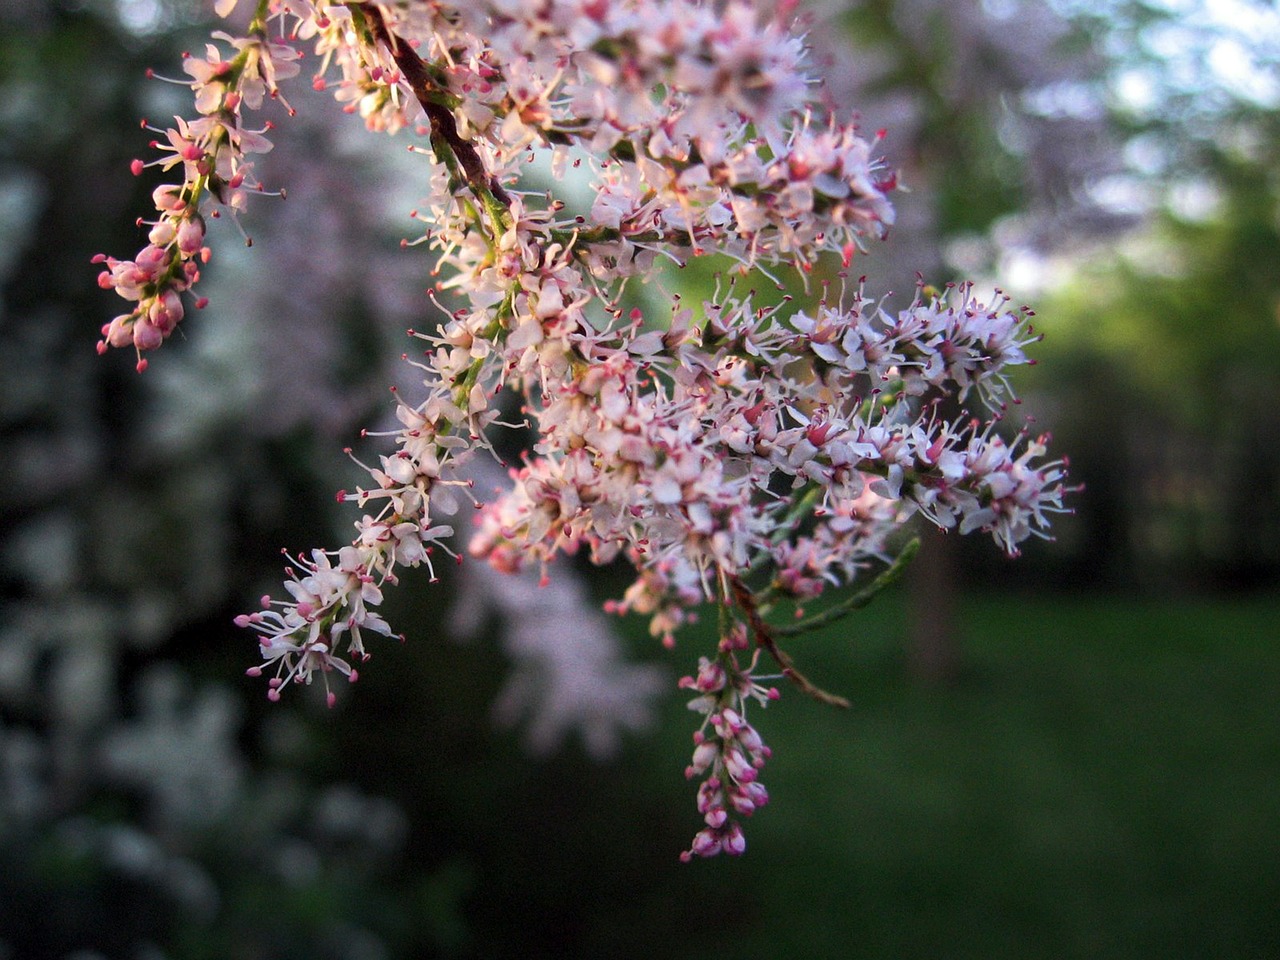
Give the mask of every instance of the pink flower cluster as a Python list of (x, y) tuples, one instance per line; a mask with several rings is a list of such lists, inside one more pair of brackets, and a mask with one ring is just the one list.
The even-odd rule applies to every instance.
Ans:
[(687, 779), (706, 775), (698, 791), (697, 805), (706, 825), (694, 838), (691, 848), (681, 855), (686, 862), (696, 856), (713, 856), (721, 852), (736, 856), (745, 852), (746, 841), (736, 817), (748, 817), (769, 801), (768, 792), (757, 776), (772, 753), (746, 718), (749, 700), (756, 700), (761, 708), (781, 695), (776, 687), (764, 687), (753, 675), (760, 653), (758, 648), (746, 670), (739, 667), (738, 652), (749, 647), (748, 631), (740, 625), (732, 628), (720, 642), (716, 659), (700, 658), (698, 674), (681, 678), (679, 686), (700, 693), (688, 706), (704, 716), (703, 724), (694, 735), (695, 747), (690, 765), (686, 769)]
[[(201, 254), (198, 206), (207, 199), (234, 206), (251, 183), (243, 154), (266, 146), (239, 118), (297, 69), (295, 42), (311, 41), (319, 67), (314, 80), (375, 130), (414, 129), (428, 138), (435, 164), (418, 218), (461, 305), (422, 340), (423, 399), (398, 401), (394, 449), (369, 468), (370, 485), (338, 497), (365, 510), (351, 545), (294, 562), (285, 599), (236, 621), (257, 633), (275, 699), (286, 685), (336, 673), (355, 679), (351, 658), (366, 659), (362, 632), (391, 633), (374, 609), (401, 567), (428, 566), (454, 532), (449, 519), (464, 503), (480, 507), (470, 552), (503, 571), (544, 566), (558, 553), (584, 551), (600, 565), (624, 557), (636, 570), (636, 582), (608, 609), (644, 613), (665, 643), (706, 603), (718, 607), (722, 626), (717, 653), (681, 684), (700, 694), (691, 706), (704, 716), (688, 775), (704, 777), (697, 802), (706, 824), (685, 857), (745, 850), (739, 819), (767, 802), (757, 775), (769, 753), (747, 718), (748, 702), (774, 699), (754, 674), (762, 654), (810, 693), (779, 646), (766, 617), (779, 602), (813, 599), (892, 559), (894, 535), (914, 512), (959, 532), (986, 531), (1010, 554), (1062, 509), (1064, 470), (1038, 439), (1003, 440), (994, 427), (1009, 396), (1006, 374), (1036, 338), (1003, 294), (985, 302), (967, 285), (919, 294), (897, 313), (844, 281), (812, 308), (768, 303), (726, 279), (703, 305), (674, 302), (658, 316), (626, 304), (626, 284), (643, 282), (658, 257), (727, 256), (735, 276), (750, 268), (811, 270), (825, 253), (847, 266), (858, 247), (891, 224), (893, 180), (856, 127), (819, 106), (802, 43), (780, 14), (766, 20), (748, 3), (705, 4), (683, 0), (563, 0), (380, 4), (260, 0), (246, 39), (220, 38), (235, 54), (187, 61), (201, 119), (169, 131), (160, 165), (184, 168), (184, 184), (156, 191), (161, 217), (135, 262), (108, 260), (103, 282), (139, 306), (108, 326), (105, 343), (151, 349), (172, 329)], [(490, 446), (512, 396), (537, 436), (506, 492), (480, 505), (466, 480), (466, 460)], [(590, 180), (590, 206), (524, 187), (528, 161), (549, 153), (554, 177)], [(995, 416), (944, 418), (939, 401), (973, 395)]]
[(132, 260), (122, 261), (100, 253), (93, 261), (105, 265), (98, 283), (136, 305), (103, 327), (99, 354), (111, 347), (133, 346), (138, 355), (139, 372), (148, 365), (141, 353), (158, 347), (171, 334), (186, 312), (182, 296), (199, 280), (199, 265), (209, 259), (201, 207), (207, 197), (234, 211), (244, 208), (247, 193), (262, 190), (244, 154), (269, 152), (271, 144), (261, 132), (244, 127), (242, 108), (259, 109), (265, 96), (279, 97), (277, 81), (298, 74), (298, 50), (267, 38), (265, 22), (257, 19), (248, 38), (234, 38), (220, 31), (213, 36), (235, 51), (227, 60), (214, 44), (207, 45), (205, 58), (188, 55), (183, 62), (200, 116), (191, 122), (175, 116), (175, 127), (162, 129), (143, 124), (161, 137), (150, 144), (162, 155), (149, 163), (136, 159), (131, 167), (137, 176), (148, 166), (182, 170), (182, 183), (159, 185), (152, 194), (158, 218), (149, 223), (148, 243)]

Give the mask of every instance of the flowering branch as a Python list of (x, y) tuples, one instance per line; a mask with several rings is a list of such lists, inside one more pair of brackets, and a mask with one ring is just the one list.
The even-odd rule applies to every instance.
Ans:
[[(166, 131), (156, 165), (182, 168), (183, 183), (159, 188), (149, 245), (131, 262), (102, 257), (101, 283), (137, 305), (106, 327), (101, 347), (132, 345), (140, 357), (171, 334), (204, 260), (202, 211), (239, 210), (247, 192), (262, 192), (244, 155), (270, 148), (262, 132), (245, 129), (240, 109), (280, 96), (277, 81), (293, 75), (308, 41), (319, 66), (313, 80), (376, 131), (409, 129), (428, 138), (434, 162), (418, 218), (437, 257), (438, 291), (456, 291), (462, 304), (422, 339), (423, 398), (396, 401), (398, 423), (366, 486), (338, 496), (363, 512), (350, 545), (289, 560), (286, 598), (236, 620), (257, 634), (272, 700), (291, 684), (356, 678), (366, 632), (392, 634), (376, 608), (401, 571), (453, 554), (451, 517), (465, 503), (479, 508), (468, 552), (502, 571), (541, 570), (558, 554), (583, 551), (598, 564), (629, 560), (637, 579), (607, 610), (643, 613), (666, 646), (704, 604), (720, 610), (719, 645), (681, 685), (699, 693), (690, 706), (703, 715), (688, 776), (704, 776), (697, 803), (706, 823), (685, 857), (745, 850), (739, 820), (768, 801), (757, 775), (770, 753), (746, 715), (779, 695), (754, 672), (763, 650), (802, 691), (829, 704), (848, 704), (808, 682), (777, 642), (860, 608), (901, 573), (915, 544), (892, 559), (885, 544), (915, 512), (958, 532), (987, 531), (1008, 554), (1064, 507), (1064, 462), (1046, 459), (1045, 438), (1004, 440), (995, 428), (1012, 397), (1006, 375), (1038, 338), (1003, 294), (983, 302), (966, 283), (939, 291), (919, 284), (912, 304), (894, 314), (842, 274), (813, 308), (760, 304), (736, 280), (750, 269), (809, 271), (826, 255), (848, 267), (861, 246), (888, 230), (894, 179), (856, 128), (819, 104), (802, 43), (782, 13), (767, 20), (741, 0), (713, 6), (687, 0), (547, 0), (530, 4), (260, 0), (246, 37), (214, 36), (236, 52), (186, 61), (199, 118)], [(714, 251), (736, 265), (704, 305), (688, 306), (676, 296), (663, 317), (624, 305), (626, 284), (645, 281), (660, 256), (682, 263)], [(465, 469), (503, 427), (495, 400), (502, 392), (521, 398), (522, 424), (538, 431), (505, 492), (480, 504)], [(525, 184), (525, 165), (536, 150), (548, 152), (557, 182), (580, 169), (595, 193), (588, 210)], [(864, 589), (799, 623), (773, 627), (766, 618), (775, 599), (807, 600), (856, 583), (878, 564), (888, 567)], [(978, 397), (991, 416), (943, 420), (941, 400)]]

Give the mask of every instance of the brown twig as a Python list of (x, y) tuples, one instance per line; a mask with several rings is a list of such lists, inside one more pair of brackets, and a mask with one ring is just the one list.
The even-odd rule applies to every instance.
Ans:
[(361, 6), (379, 41), (387, 48), (430, 121), (432, 145), (441, 140), (456, 158), (471, 189), (484, 201), (481, 195), (484, 191), (507, 207), (511, 203), (510, 197), (496, 179), (491, 177), (474, 146), (460, 136), (453, 112), (449, 107), (440, 102), (442, 94), (448, 95), (448, 91), (433, 79), (427, 65), (402, 38), (391, 32), (377, 6)]
[(777, 645), (770, 627), (760, 615), (754, 596), (746, 585), (737, 577), (730, 577), (729, 581), (737, 605), (746, 617), (749, 629), (758, 647), (768, 652), (781, 668), (782, 674), (790, 680), (805, 694), (822, 703), (848, 709), (852, 704), (845, 698), (828, 692), (816, 686), (795, 668), (792, 658)]

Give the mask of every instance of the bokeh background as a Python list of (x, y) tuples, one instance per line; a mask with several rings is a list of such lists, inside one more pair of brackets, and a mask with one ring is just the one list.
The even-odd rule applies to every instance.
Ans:
[[(775, 752), (767, 780), (774, 802), (750, 824), (746, 858), (680, 865), (675, 858), (698, 825), (684, 768), (691, 720), (673, 684), (708, 639), (694, 630), (673, 654), (656, 649), (641, 623), (603, 620), (598, 604), (625, 583), (618, 571), (560, 570), (556, 592), (540, 595), (462, 567), (436, 588), (408, 583), (387, 603), (408, 644), (387, 643), (333, 711), (302, 690), (271, 707), (245, 671), (256, 651), (230, 620), (279, 582), (280, 551), (342, 542), (349, 521), (331, 495), (357, 476), (340, 451), (389, 418), (388, 383), (411, 389), (403, 329), (429, 322), (427, 260), (399, 246), (425, 165), (302, 92), (261, 172), (290, 197), (255, 201), (244, 221), (253, 249), (223, 222), (206, 284), (213, 301), (138, 377), (127, 354), (97, 358), (92, 345), (117, 304), (94, 284), (93, 253), (132, 255), (152, 182), (127, 170), (146, 145), (137, 119), (186, 112), (183, 88), (145, 79), (146, 67), (180, 77), (180, 52), (205, 42), (208, 11), (170, 0), (0, 0), (0, 958), (7, 960), (508, 957), (1128, 958), (1280, 958), (1280, 16), (1273, 4), (1233, 0), (877, 0), (819, 5), (811, 37), (837, 103), (857, 105), (907, 185), (895, 235), (861, 261), (877, 290), (974, 277), (1037, 307), (1041, 364), (1017, 377), (1024, 409), (1071, 459), (1077, 512), (1011, 562), (985, 543), (932, 536), (907, 587), (792, 651), (811, 677), (854, 701), (843, 713), (788, 695), (760, 723)], [(696, 293), (706, 276), (661, 280)]]

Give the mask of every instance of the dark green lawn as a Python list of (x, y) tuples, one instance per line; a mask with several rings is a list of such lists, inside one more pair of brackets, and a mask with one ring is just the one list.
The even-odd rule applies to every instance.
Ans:
[(693, 865), (725, 886), (749, 890), (750, 912), (725, 917), (738, 956), (933, 958), (1280, 958), (1280, 633), (1276, 600), (1158, 602), (1080, 598), (1030, 599), (991, 596), (965, 605), (965, 668), (960, 683), (949, 689), (925, 689), (904, 678), (899, 608), (889, 599), (844, 626), (790, 648), (811, 678), (855, 701), (847, 713), (789, 696), (756, 719), (776, 752), (765, 777), (775, 801), (750, 824), (750, 850), (742, 862)]
[[(763, 775), (774, 801), (749, 823), (747, 856), (681, 865), (676, 857), (700, 825), (684, 770), (696, 719), (673, 688), (657, 731), (632, 739), (616, 762), (596, 765), (570, 749), (545, 762), (526, 759), (512, 733), (495, 731), (483, 714), (506, 668), (492, 646), (436, 644), (382, 652), (338, 726), (346, 745), (322, 750), (333, 771), (403, 805), (413, 826), (412, 854), (403, 867), (427, 880), (414, 909), (390, 889), (396, 956), (610, 960), (667, 958), (957, 960), (1180, 960), (1186, 958), (1280, 960), (1280, 641), (1276, 597), (1214, 601), (1074, 597), (1032, 598), (990, 593), (964, 604), (964, 670), (951, 688), (926, 688), (906, 678), (901, 595), (886, 597), (845, 623), (788, 645), (800, 668), (817, 683), (854, 701), (848, 712), (822, 706), (791, 689), (754, 720), (775, 752)], [(709, 638), (688, 637), (668, 656), (645, 638), (636, 645), (680, 672), (690, 669)]]

